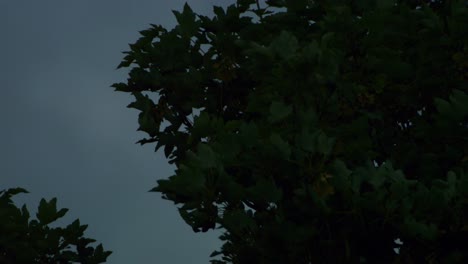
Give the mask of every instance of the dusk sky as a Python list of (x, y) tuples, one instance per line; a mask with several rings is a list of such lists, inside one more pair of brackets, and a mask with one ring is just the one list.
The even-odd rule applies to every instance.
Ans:
[[(50, 199), (57, 196), (59, 208), (70, 208), (68, 214), (57, 224), (66, 226), (78, 217), (82, 224), (90, 225), (84, 235), (95, 239), (113, 253), (106, 263), (115, 264), (139, 263), (198, 264), (209, 263), (209, 254), (221, 246), (219, 230), (196, 234), (181, 218), (174, 203), (161, 199), (161, 194), (147, 192), (156, 185), (156, 180), (173, 175), (175, 167), (168, 164), (162, 152), (154, 152), (155, 144), (142, 146), (134, 143), (147, 135), (137, 131), (138, 111), (126, 107), (133, 99), (130, 95), (113, 91), (110, 84), (127, 81), (128, 69), (115, 70), (129, 45), (140, 37), (139, 31), (149, 28), (150, 24), (160, 24), (171, 30), (177, 23), (171, 10), (181, 11), (185, 1), (140, 0), (130, 1), (117, 0), (41, 1), (1, 0), (0, 5), (0, 21), (2, 61), (0, 68), (1, 91), (0, 100), (0, 190), (21, 186), (31, 193), (15, 196), (14, 201), (19, 207), (25, 202), (34, 217), (40, 198)], [(196, 1), (186, 1), (197, 14), (213, 16), (212, 8), (214, 4), (225, 7), (235, 2), (224, 0)]]

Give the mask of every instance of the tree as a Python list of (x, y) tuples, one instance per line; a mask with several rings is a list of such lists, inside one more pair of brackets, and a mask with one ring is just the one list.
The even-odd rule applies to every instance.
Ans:
[[(11, 199), (11, 197), (20, 193), (27, 193), (26, 189), (18, 188), (13, 188), (0, 191), (0, 263), (5, 264), (69, 264), (73, 263), (90, 264), (104, 263), (111, 252), (103, 250), (102, 243), (94, 247), (89, 245), (97, 240), (83, 237), (83, 233), (86, 229), (88, 225), (81, 225), (78, 219), (65, 228), (58, 227), (52, 228), (50, 225), (58, 219), (63, 217), (69, 209), (64, 208), (57, 211), (56, 203), (58, 199), (54, 198), (49, 201), (41, 199), (36, 216), (38, 218), (30, 221), (30, 215), (26, 205), (22, 205), (21, 209), (16, 207)], [(71, 246), (74, 246), (75, 250), (71, 250)]]
[[(132, 67), (127, 82), (112, 84), (116, 91), (131, 93), (136, 100), (127, 106), (139, 110), (139, 130), (150, 135), (136, 143), (144, 144), (156, 142), (156, 151), (163, 146), (168, 162), (177, 166), (176, 174), (159, 181), (153, 190), (177, 204), (181, 217), (197, 232), (218, 228), (226, 230), (220, 238), (225, 242), (220, 251), (215, 251), (211, 256), (221, 255), (221, 260), (212, 259), (214, 263), (468, 263), (468, 10), (466, 1), (369, 0), (351, 1), (269, 0), (265, 9), (255, 0), (239, 0), (225, 9), (214, 5), (215, 18), (196, 15), (186, 3), (182, 12), (173, 11), (179, 24), (170, 31), (157, 24), (140, 32), (142, 36), (133, 44), (118, 67)], [(398, 236), (404, 243), (398, 255), (394, 251), (394, 241)], [(259, 19), (258, 24), (242, 14), (252, 11)], [(269, 7), (286, 8), (284, 12), (270, 12)], [(190, 116), (195, 108), (202, 111), (191, 121)], [(170, 124), (161, 128), (162, 121)]]

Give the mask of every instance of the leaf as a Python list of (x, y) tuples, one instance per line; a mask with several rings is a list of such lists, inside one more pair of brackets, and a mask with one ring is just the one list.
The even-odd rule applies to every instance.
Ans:
[(388, 167), (384, 166), (388, 164), (386, 162), (385, 164), (381, 166), (376, 169), (372, 166), (368, 166), (368, 169), (369, 175), (367, 178), (367, 182), (369, 182), (377, 191), (388, 179)]
[(120, 82), (122, 83), (114, 83), (114, 84), (110, 86), (115, 88), (115, 91), (129, 92), (131, 90), (129, 89), (127, 84)]
[(255, 0), (238, 0), (237, 3), (239, 12), (243, 13), (243, 12), (247, 11), (252, 4), (255, 4)]
[(62, 218), (69, 210), (68, 208), (63, 208), (59, 210), (56, 214), (56, 215), (57, 220), (58, 218)]
[(102, 244), (98, 244), (100, 245), (97, 245), (93, 253), (93, 259), (95, 262), (96, 263), (101, 263), (105, 262), (107, 258), (112, 252), (113, 251), (104, 251)]
[(136, 130), (138, 131), (142, 131), (147, 132), (149, 136), (154, 137), (159, 131), (159, 125), (153, 118), (149, 112), (143, 112), (139, 114), (138, 122), (140, 127)]
[(317, 131), (313, 133), (309, 132), (308, 132), (304, 129), (301, 134), (297, 136), (296, 141), (296, 145), (300, 147), (304, 150), (312, 153), (316, 152), (316, 142), (317, 136), (319, 132)]
[(260, 17), (260, 18), (265, 16), (266, 15), (274, 13), (270, 11), (267, 11), (267, 8), (256, 8), (254, 9), (250, 9), (249, 11), (253, 13), (258, 17)]
[(395, 6), (395, 0), (377, 0), (377, 8), (382, 9), (389, 9)]
[(57, 212), (56, 203), (57, 199), (53, 198), (48, 203), (45, 199), (41, 199), (40, 202), (36, 216), (39, 221), (42, 225), (46, 225), (52, 222), (56, 219), (55, 217)]
[(280, 201), (282, 197), (282, 192), (280, 188), (278, 188), (272, 179), (266, 179), (262, 178), (257, 181), (255, 185), (249, 188), (248, 189), (249, 196), (253, 198), (254, 202), (269, 203), (276, 203)]
[(445, 100), (439, 98), (435, 98), (434, 101), (438, 111), (441, 113), (447, 113), (449, 112), (451, 107), (449, 103)]
[(329, 196), (330, 194), (334, 194), (334, 189), (332, 185), (328, 182), (328, 179), (334, 177), (330, 174), (326, 173), (322, 173), (319, 178), (319, 179), (315, 181), (312, 188), (318, 196), (319, 198), (323, 198)]
[(289, 158), (291, 154), (291, 149), (289, 144), (283, 140), (279, 134), (275, 133), (272, 133), (270, 137), (270, 141), (275, 148), (279, 151), (279, 154), (283, 157), (281, 158), (289, 159)]
[(300, 111), (299, 114), (300, 122), (304, 128), (311, 130), (315, 130), (317, 127), (318, 122), (318, 118), (315, 110), (311, 107), (310, 108), (306, 108), (308, 109), (304, 111)]
[(215, 251), (217, 250), (213, 251), (210, 255), (210, 257), (213, 257), (223, 254), (221, 251)]
[(309, 1), (307, 0), (296, 0), (294, 1), (286, 1), (286, 3), (285, 3), (288, 10), (294, 12), (299, 12), (305, 10), (307, 6)]
[(133, 53), (127, 52), (123, 52), (125, 53), (129, 53), (129, 54), (125, 56), (122, 62), (118, 65), (116, 69), (119, 69), (123, 67), (129, 67), (135, 60), (134, 55), (133, 57)]
[(20, 193), (30, 193), (25, 189), (21, 188), (17, 187), (19, 188), (12, 188), (5, 190), (7, 191), (3, 190), (0, 193), (1, 194), (3, 195), (0, 197), (4, 197), (9, 198)]
[(449, 171), (447, 174), (447, 181), (445, 182), (446, 186), (446, 188), (444, 188), (444, 192), (446, 196), (446, 199), (449, 200), (453, 198), (456, 194), (457, 182), (457, 178), (456, 174), (453, 171)]
[(76, 236), (82, 236), (84, 231), (81, 227), (79, 219), (75, 219), (71, 224), (67, 226), (67, 230), (68, 229)]
[(245, 211), (238, 209), (230, 211), (229, 211), (224, 214), (222, 219), (223, 225), (225, 225), (228, 229), (233, 231), (237, 234), (240, 235), (244, 229), (249, 228), (253, 228), (255, 225), (255, 223), (252, 218), (251, 218), (247, 215)]
[(165, 145), (164, 148), (164, 153), (166, 157), (166, 158), (170, 158), (169, 157), (174, 149), (176, 147), (172, 144), (169, 143)]
[(239, 132), (239, 138), (241, 143), (246, 146), (251, 146), (257, 144), (259, 137), (259, 133), (258, 128), (255, 122), (244, 122), (240, 125)]
[(292, 113), (292, 108), (290, 105), (286, 105), (282, 102), (275, 101), (271, 103), (270, 108), (270, 114), (269, 118), (268, 118), (270, 122), (274, 123), (282, 120)]
[(329, 49), (329, 47), (331, 43), (334, 39), (336, 35), (335, 32), (327, 32), (322, 36), (320, 46), (321, 50), (319, 52), (320, 54), (322, 51), (322, 50)]
[(270, 6), (275, 7), (279, 7), (279, 8), (287, 6), (286, 5), (286, 1), (284, 0), (266, 0), (266, 3)]
[(210, 133), (211, 129), (210, 123), (211, 125), (210, 115), (206, 112), (202, 112), (197, 116), (195, 116), (192, 129), (191, 130), (193, 137), (198, 137), (202, 138), (206, 136)]
[(147, 96), (149, 95), (144, 95), (140, 92), (132, 92), (136, 100), (128, 105), (127, 107), (129, 108), (133, 108), (142, 111), (149, 111), (155, 107), (156, 106), (152, 100)]
[(431, 240), (435, 239), (438, 233), (438, 230), (436, 226), (432, 223), (427, 224), (416, 220), (411, 216), (407, 216), (404, 220), (404, 224), (406, 228), (410, 234), (418, 236), (426, 240)]
[(198, 162), (198, 166), (201, 168), (212, 168), (216, 167), (217, 163), (217, 159), (216, 154), (208, 144), (199, 143), (198, 146), (197, 156)]
[(314, 63), (318, 56), (320, 51), (319, 45), (317, 41), (318, 40), (314, 40), (304, 46), (302, 53), (303, 57), (306, 61), (310, 63)]
[(447, 174), (447, 181), (449, 186), (451, 187), (455, 187), (456, 181), (457, 183), (457, 178), (456, 174), (452, 171), (449, 171)]
[(326, 136), (324, 132), (320, 130), (313, 132), (308, 132), (304, 129), (301, 134), (296, 138), (296, 144), (306, 151), (313, 153), (318, 153), (324, 155), (325, 157), (329, 156), (333, 148), (335, 140)]
[[(329, 174), (333, 176), (329, 180), (332, 184), (332, 185), (336, 190), (341, 191), (351, 187), (350, 184), (350, 176), (352, 172), (352, 171), (348, 169), (346, 165), (342, 160), (338, 159), (337, 159), (332, 163)], [(353, 174), (353, 179), (355, 180), (356, 178)], [(359, 191), (355, 190), (354, 190), (356, 194)]]
[(26, 206), (27, 205), (23, 205), (21, 209), (21, 211), (24, 219), (25, 218), (27, 221), (30, 217), (30, 214)]
[(199, 26), (195, 19), (196, 18), (195, 14), (187, 3), (184, 4), (183, 12), (181, 13), (177, 11), (172, 11), (175, 16), (177, 21), (179, 24), (178, 30), (179, 29), (182, 36), (189, 38), (193, 36), (197, 33)]
[(219, 6), (213, 6), (213, 10), (214, 14), (219, 18), (217, 19), (224, 17), (225, 15), (225, 13), (223, 8)]
[(152, 111), (156, 106), (152, 100), (147, 96), (149, 95), (144, 95), (140, 92), (132, 92), (136, 100), (128, 105), (127, 107), (136, 109), (141, 111), (138, 118), (139, 128), (136, 130), (143, 131), (147, 133), (153, 138), (159, 131), (159, 126), (160, 124), (156, 122), (152, 116)]
[(454, 89), (451, 94), (448, 101), (440, 98), (435, 98), (434, 100), (438, 113), (436, 117), (437, 119), (437, 123), (440, 125), (459, 126), (460, 122), (465, 123), (468, 115), (468, 94), (456, 89)]
[(236, 19), (237, 21), (239, 18), (240, 13), (238, 8), (233, 4), (232, 4), (228, 6), (226, 11), (226, 20), (231, 22), (232, 23), (236, 23)]
[[(273, 50), (269, 48), (254, 42), (252, 42), (248, 44), (250, 48), (245, 51), (246, 55), (253, 58), (258, 57), (270, 58), (271, 59), (274, 55)], [(239, 45), (244, 45), (244, 42), (240, 40), (236, 40), (236, 42), (235, 43)]]
[(325, 157), (328, 157), (330, 154), (333, 148), (335, 140), (332, 138), (327, 137), (325, 133), (321, 131), (318, 134), (316, 146), (318, 152), (325, 155)]
[(282, 30), (279, 36), (272, 41), (269, 47), (272, 51), (279, 55), (279, 57), (283, 59), (287, 59), (293, 56), (296, 52), (298, 48), (299, 47), (297, 38), (291, 33), (287, 31), (283, 30)]

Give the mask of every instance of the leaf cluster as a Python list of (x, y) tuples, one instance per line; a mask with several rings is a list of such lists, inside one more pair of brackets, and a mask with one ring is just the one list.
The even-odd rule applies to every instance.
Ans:
[(36, 216), (37, 219), (30, 219), (30, 215), (28, 210), (24, 204), (20, 209), (16, 207), (11, 199), (12, 196), (22, 193), (28, 193), (24, 188), (13, 188), (0, 191), (0, 263), (9, 264), (29, 264), (38, 263), (69, 264), (73, 263), (92, 264), (104, 263), (111, 252), (103, 250), (102, 243), (95, 247), (89, 245), (97, 240), (84, 237), (83, 233), (87, 229), (87, 225), (81, 225), (78, 219), (74, 221), (64, 228), (60, 227), (50, 227), (54, 222), (63, 217), (69, 210), (65, 208), (58, 210), (56, 205), (57, 199), (54, 198), (49, 201), (41, 199)]

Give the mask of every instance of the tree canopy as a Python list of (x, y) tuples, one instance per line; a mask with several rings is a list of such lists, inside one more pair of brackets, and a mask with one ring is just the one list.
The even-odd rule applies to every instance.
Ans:
[[(118, 68), (131, 67), (127, 82), (112, 84), (116, 91), (131, 93), (136, 100), (127, 106), (139, 110), (139, 129), (150, 136), (141, 140), (140, 144), (156, 143), (156, 151), (162, 147), (169, 162), (178, 166), (174, 176), (160, 180), (153, 190), (177, 204), (181, 217), (197, 232), (218, 228), (224, 228), (222, 248), (211, 255), (216, 263), (468, 263), (468, 9), (466, 1), (381, 0), (322, 0), (268, 0), (264, 8), (256, 0), (239, 0), (225, 9), (214, 5), (214, 18), (195, 14), (187, 3), (181, 11), (173, 11), (179, 25), (170, 31), (159, 25), (140, 31), (142, 36), (130, 46)], [(404, 242), (398, 255), (393, 250), (397, 236)], [(259, 18), (257, 23), (244, 14), (252, 13)], [(268, 11), (272, 7), (287, 9), (280, 12)], [(201, 113), (191, 120), (195, 108)]]
[(13, 188), (0, 191), (0, 263), (5, 264), (70, 264), (74, 263), (89, 264), (96, 264), (105, 262), (111, 251), (104, 251), (102, 244), (100, 244), (95, 247), (88, 245), (96, 240), (82, 236), (87, 227), (87, 225), (81, 225), (78, 219), (74, 221), (64, 228), (60, 227), (51, 227), (55, 221), (63, 217), (69, 210), (65, 208), (57, 210), (57, 199), (54, 198), (49, 201), (41, 199), (35, 219), (30, 220), (30, 214), (25, 204), (20, 208), (16, 207), (11, 198), (15, 195), (28, 192), (22, 188)]

